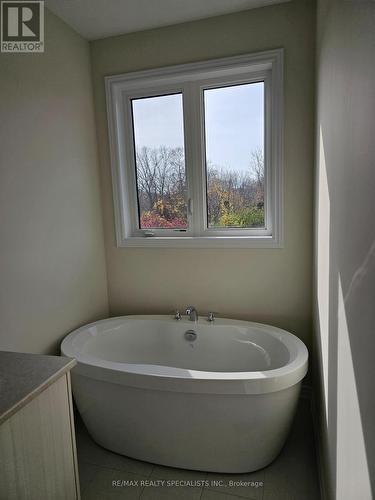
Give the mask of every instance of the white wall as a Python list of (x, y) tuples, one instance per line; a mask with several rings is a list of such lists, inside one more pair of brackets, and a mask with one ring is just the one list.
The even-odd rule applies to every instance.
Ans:
[(375, 3), (371, 1), (360, 2), (333, 0), (319, 0), (318, 5), (317, 67), (317, 148), (316, 169), (315, 322), (317, 377), (322, 458), (326, 469), (326, 480), (329, 498), (340, 500), (369, 500), (375, 497), (375, 404), (374, 396), (375, 364), (375, 134)]
[[(314, 75), (315, 6), (314, 0), (296, 0), (284, 4), (188, 23), (95, 41), (91, 43), (95, 99), (100, 155), (110, 307), (111, 315), (135, 313), (170, 313), (174, 308), (194, 304), (201, 311), (214, 310), (225, 316), (261, 321), (289, 329), (310, 345), (312, 316), (311, 303), (312, 275), (312, 234)], [(104, 84), (104, 76), (119, 73), (260, 51), (279, 47), (285, 47), (285, 247), (281, 249), (192, 249), (116, 248)]]
[(47, 51), (43, 54), (0, 54), (0, 345), (0, 349), (33, 352), (56, 352), (59, 341), (68, 331), (79, 325), (107, 315), (107, 292), (98, 171), (88, 43), (47, 10), (45, 42)]

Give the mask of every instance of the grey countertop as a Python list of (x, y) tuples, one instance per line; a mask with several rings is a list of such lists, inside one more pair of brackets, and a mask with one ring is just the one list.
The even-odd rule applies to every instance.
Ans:
[(2, 423), (66, 372), (73, 368), (76, 363), (74, 359), (65, 357), (2, 351), (0, 351), (0, 425)]

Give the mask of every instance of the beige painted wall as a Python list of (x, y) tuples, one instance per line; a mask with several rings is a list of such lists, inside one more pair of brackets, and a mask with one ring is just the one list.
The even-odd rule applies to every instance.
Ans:
[(65, 333), (79, 325), (107, 315), (107, 293), (95, 132), (88, 43), (61, 21), (46, 11), (46, 52), (42, 54), (0, 54), (0, 279), (0, 349), (34, 352), (54, 352)]
[(375, 347), (375, 228), (374, 224), (375, 204), (375, 18), (375, 5), (373, 1), (319, 0), (318, 19), (317, 70), (317, 123), (316, 188), (315, 297), (316, 381), (322, 461), (327, 472), (325, 479), (328, 493), (327, 498), (338, 500), (370, 500), (375, 497), (375, 408), (374, 391), (375, 369), (374, 357)]
[[(95, 41), (90, 44), (91, 48), (104, 206), (106, 251), (109, 286), (110, 311), (112, 315), (130, 313), (168, 313), (174, 308), (194, 304), (201, 311), (214, 310), (223, 315), (266, 322), (290, 329), (310, 344), (311, 321), (312, 206), (314, 51), (315, 17), (314, 1), (298, 0), (289, 3), (183, 24)], [(286, 49), (285, 72), (285, 248), (260, 250), (196, 249), (116, 248), (107, 131), (104, 84), (104, 76), (131, 71), (253, 52), (282, 47)]]

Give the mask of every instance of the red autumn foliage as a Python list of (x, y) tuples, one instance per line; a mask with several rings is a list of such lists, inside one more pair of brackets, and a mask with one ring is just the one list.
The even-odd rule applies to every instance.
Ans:
[(169, 228), (186, 229), (187, 225), (186, 221), (178, 217), (172, 218), (168, 220), (164, 218), (159, 214), (151, 211), (147, 211), (142, 214), (141, 219), (141, 228), (164, 228), (171, 229)]

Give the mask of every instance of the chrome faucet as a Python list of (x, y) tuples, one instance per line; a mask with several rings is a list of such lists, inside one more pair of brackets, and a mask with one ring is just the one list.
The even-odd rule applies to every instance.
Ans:
[(186, 310), (186, 315), (188, 315), (190, 321), (197, 321), (198, 319), (198, 313), (195, 307), (193, 306), (188, 306)]

